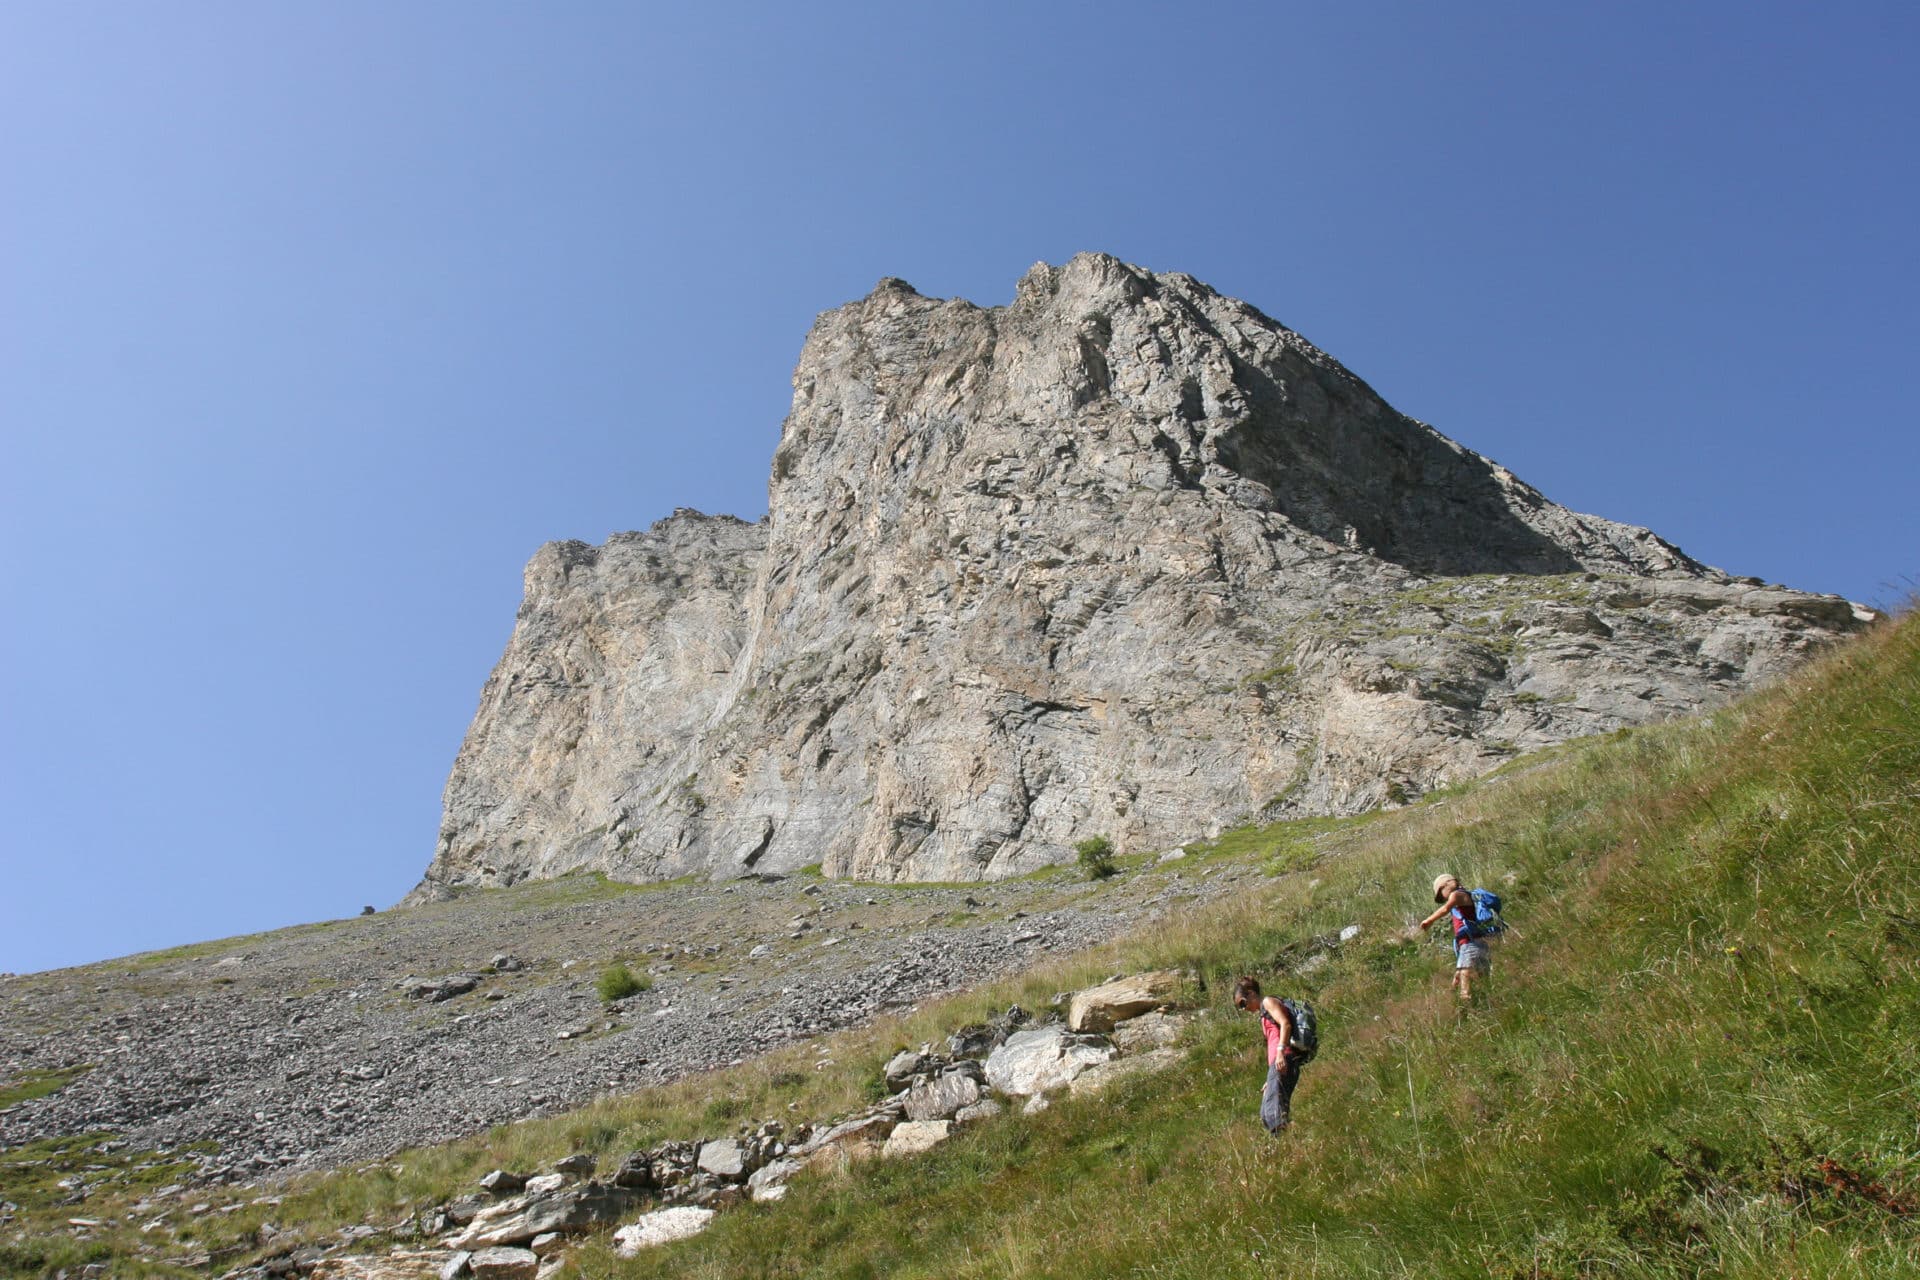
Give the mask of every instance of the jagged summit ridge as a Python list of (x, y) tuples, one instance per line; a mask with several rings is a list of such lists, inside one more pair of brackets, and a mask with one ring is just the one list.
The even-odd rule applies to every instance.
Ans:
[(542, 548), (528, 567), (526, 602), (449, 781), (439, 850), (416, 896), (591, 867), (627, 879), (823, 866), (829, 875), (964, 880), (1016, 873), (1069, 856), (1072, 841), (1100, 831), (1126, 847), (1165, 846), (1257, 811), (1341, 812), (1396, 801), (1494, 766), (1516, 750), (1690, 709), (1751, 686), (1857, 622), (1846, 601), (1771, 589), (1703, 566), (1647, 530), (1565, 510), (1490, 461), (1392, 408), (1336, 360), (1257, 310), (1193, 280), (1090, 254), (1028, 272), (1005, 308), (923, 297), (897, 279), (817, 320), (802, 349), (761, 524), (680, 511), (641, 534)]
[[(1307, 533), (1427, 572), (1565, 572), (1581, 569), (1700, 574), (1704, 568), (1649, 531), (1564, 510), (1489, 460), (1391, 408), (1345, 367), (1289, 328), (1183, 274), (1157, 275), (1102, 254), (1084, 254), (1058, 268), (1039, 263), (1023, 277), (1011, 307), (982, 309), (962, 300), (925, 299), (899, 280), (884, 279), (868, 298), (824, 316), (811, 341), (856, 333), (895, 377), (942, 350), (924, 344), (928, 327), (952, 329), (956, 349), (989, 371), (975, 403), (1015, 391), (1020, 409), (1054, 425), (1126, 417), (1149, 428), (1132, 442), (1166, 456), (1165, 468), (1149, 467), (1143, 481), (1216, 489), (1240, 503), (1276, 512)], [(1088, 412), (1100, 400), (1107, 412)]]

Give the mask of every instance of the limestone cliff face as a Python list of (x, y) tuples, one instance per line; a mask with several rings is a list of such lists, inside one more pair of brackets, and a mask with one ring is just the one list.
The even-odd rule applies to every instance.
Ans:
[(455, 763), (445, 794), (446, 817), (434, 867), (460, 866), (457, 882), (509, 883), (525, 877), (601, 863), (603, 850), (631, 840), (628, 812), (616, 799), (638, 789), (689, 804), (677, 761), (717, 710), (748, 633), (748, 599), (766, 547), (764, 526), (682, 511), (647, 533), (617, 535), (600, 549), (569, 541), (543, 546), (526, 569), (524, 600), (509, 648), (482, 691), (480, 709)]
[(686, 512), (596, 549), (569, 542), (542, 548), (528, 569), (526, 603), (450, 778), (440, 848), (415, 897), (592, 867), (624, 879), (787, 870), (819, 862), (827, 874), (889, 880), (1003, 877), (1070, 857), (1073, 841), (1104, 832), (1125, 850), (1169, 846), (1256, 814), (1347, 812), (1408, 799), (1552, 741), (1688, 711), (1761, 682), (1864, 619), (1847, 601), (1769, 588), (1704, 567), (1649, 531), (1564, 510), (1492, 462), (1395, 411), (1339, 363), (1258, 311), (1183, 275), (1156, 275), (1099, 254), (1029, 271), (1008, 308), (923, 298), (899, 280), (818, 319), (802, 353), (762, 525)]

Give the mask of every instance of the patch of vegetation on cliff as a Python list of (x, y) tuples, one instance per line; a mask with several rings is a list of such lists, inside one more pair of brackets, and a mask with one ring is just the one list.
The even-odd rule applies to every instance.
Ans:
[[(1403, 639), (1470, 646), (1494, 659), (1512, 659), (1523, 648), (1512, 631), (1519, 611), (1537, 604), (1592, 605), (1612, 583), (1592, 573), (1554, 575), (1484, 574), (1422, 580), (1382, 598), (1302, 620), (1272, 639), (1270, 665), (1242, 678), (1242, 685), (1290, 693), (1298, 687), (1298, 667), (1303, 651), (1328, 644), (1343, 649)], [(1389, 656), (1388, 665), (1408, 674), (1426, 669), (1427, 663)]]
[(1110, 839), (1104, 835), (1096, 835), (1080, 841), (1075, 846), (1076, 864), (1083, 876), (1090, 880), (1103, 880), (1117, 873), (1114, 848)]

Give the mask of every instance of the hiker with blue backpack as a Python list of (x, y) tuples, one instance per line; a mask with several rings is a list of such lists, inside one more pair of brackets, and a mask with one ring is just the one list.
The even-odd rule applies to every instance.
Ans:
[(1261, 1100), (1260, 1119), (1271, 1134), (1278, 1134), (1290, 1125), (1290, 1100), (1298, 1081), (1299, 1068), (1312, 1058), (1317, 1049), (1317, 1026), (1311, 1006), (1305, 1002), (1264, 996), (1256, 978), (1242, 975), (1233, 986), (1233, 1004), (1237, 1009), (1258, 1012), (1267, 1045), (1269, 1069)]
[(1433, 889), (1438, 909), (1417, 924), (1422, 932), (1444, 917), (1451, 916), (1456, 962), (1452, 981), (1461, 1001), (1471, 1003), (1473, 978), (1487, 979), (1490, 968), (1489, 938), (1503, 930), (1499, 916), (1501, 901), (1497, 895), (1485, 889), (1465, 890), (1455, 876), (1443, 873), (1434, 880)]

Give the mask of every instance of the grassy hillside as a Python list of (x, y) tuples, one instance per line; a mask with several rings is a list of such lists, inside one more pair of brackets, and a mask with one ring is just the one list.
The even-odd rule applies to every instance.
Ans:
[[(586, 1149), (616, 1157), (662, 1138), (708, 1137), (751, 1119), (826, 1119), (871, 1097), (886, 1055), (1016, 1000), (1031, 1007), (1120, 969), (1179, 964), (1200, 973), (1204, 1006), (1179, 1069), (1106, 1094), (978, 1124), (918, 1160), (861, 1165), (842, 1179), (798, 1179), (785, 1202), (729, 1210), (706, 1235), (628, 1262), (590, 1245), (568, 1273), (596, 1277), (963, 1276), (1920, 1276), (1920, 630), (1911, 618), (1860, 640), (1778, 688), (1710, 718), (1576, 744), (1514, 763), (1503, 774), (1395, 813), (1235, 832), (1170, 868), (1131, 868), (1126, 875), (1202, 875), (1212, 863), (1255, 861), (1273, 874), (1256, 889), (1136, 940), (1057, 963), (1021, 979), (706, 1077), (287, 1187), (267, 1206), (252, 1192), (209, 1193), (210, 1211), (167, 1231), (164, 1254), (199, 1266), (133, 1261), (116, 1275), (173, 1275), (222, 1270), (257, 1252), (261, 1223), (275, 1224), (274, 1244), (329, 1238), (345, 1222), (390, 1225), (468, 1188), (478, 1174)], [(1226, 1009), (1226, 986), (1239, 971), (1314, 1001), (1323, 1021), (1323, 1053), (1304, 1071), (1291, 1134), (1271, 1140), (1254, 1117), (1264, 1067), (1254, 1020)], [(1405, 924), (1432, 909), (1426, 886), (1441, 869), (1503, 891), (1514, 928), (1498, 949), (1488, 1005), (1461, 1011), (1445, 989), (1450, 956), (1439, 940), (1405, 941)], [(0, 1262), (31, 1274), (128, 1249), (140, 1236), (103, 1234), (90, 1243), (0, 1250)], [(51, 1158), (15, 1198), (28, 1214), (61, 1214), (45, 1191), (63, 1164)], [(1308, 974), (1292, 972), (1320, 938), (1353, 923), (1364, 932)], [(123, 1157), (81, 1145), (69, 1155), (95, 1165)]]
[[(1553, 761), (1369, 824), (1343, 853), (1171, 935), (1125, 949), (1126, 963), (1197, 966), (1215, 1012), (1199, 1024), (1185, 1069), (1115, 1094), (981, 1126), (919, 1160), (869, 1168), (839, 1183), (797, 1183), (787, 1202), (723, 1216), (705, 1237), (633, 1262), (586, 1258), (588, 1276), (1695, 1276), (1885, 1276), (1920, 1269), (1920, 633), (1911, 619), (1852, 646), (1783, 687), (1711, 718), (1563, 749)], [(1507, 888), (1515, 930), (1498, 952), (1490, 1007), (1462, 1013), (1445, 993), (1445, 951), (1395, 940), (1440, 869)], [(1303, 1075), (1290, 1136), (1270, 1140), (1253, 1118), (1262, 1071), (1252, 1019), (1224, 1009), (1227, 980), (1246, 969), (1317, 1002), (1327, 1047)], [(1367, 932), (1311, 977), (1282, 977), (1302, 941), (1354, 922)], [(1241, 835), (1298, 856), (1288, 830)]]

